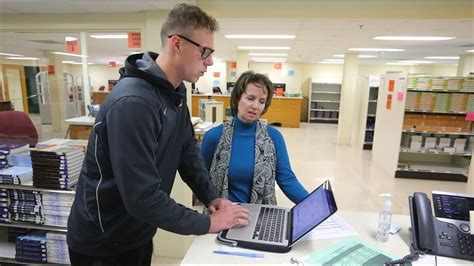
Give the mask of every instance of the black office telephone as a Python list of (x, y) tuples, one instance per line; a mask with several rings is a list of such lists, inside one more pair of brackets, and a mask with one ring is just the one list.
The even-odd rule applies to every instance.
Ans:
[[(450, 257), (467, 260), (474, 261), (474, 235), (469, 234), (468, 228), (462, 228), (454, 222), (449, 222), (449, 219), (439, 219), (433, 216), (430, 200), (425, 193), (415, 192), (414, 195), (409, 197), (409, 203), (412, 229), (413, 247), (416, 250), (420, 250), (428, 254)], [(463, 213), (468, 212), (472, 203), (471, 198), (462, 202), (458, 201), (455, 203), (449, 202), (449, 198), (438, 199), (434, 197), (435, 204), (435, 208), (437, 212), (443, 211), (439, 208), (439, 204), (448, 206), (446, 211), (450, 214), (457, 213), (459, 217), (466, 217)]]
[(95, 117), (96, 117), (97, 114), (100, 108), (100, 105), (96, 104), (92, 104), (94, 105), (87, 105), (88, 111), (89, 109), (90, 116)]

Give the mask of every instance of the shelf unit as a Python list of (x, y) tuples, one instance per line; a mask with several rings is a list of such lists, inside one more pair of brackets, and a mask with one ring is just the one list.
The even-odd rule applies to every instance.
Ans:
[[(26, 264), (31, 265), (31, 262), (24, 262), (15, 260), (16, 247), (15, 246), (16, 244), (7, 241), (7, 237), (8, 233), (3, 233), (3, 231), (0, 235), (0, 262), (12, 264)], [(39, 224), (26, 222), (21, 222), (13, 221), (10, 223), (0, 223), (0, 230), (7, 231), (7, 227), (20, 228), (35, 229), (47, 231), (67, 233), (67, 228), (64, 226), (59, 226)], [(74, 190), (61, 190), (49, 189), (33, 187), (32, 184), (20, 185), (0, 184), (0, 189), (15, 190), (25, 190), (30, 191), (49, 192), (72, 195), (76, 194)], [(51, 264), (49, 263), (40, 263), (43, 264)], [(5, 230), (1, 229), (4, 228)]]
[[(408, 77), (407, 94), (398, 163), (395, 176), (401, 178), (410, 178), (467, 182), (474, 141), (474, 134), (471, 121), (466, 121), (466, 113), (474, 111), (474, 93), (472, 89), (473, 79), (456, 77), (454, 78), (432, 77), (423, 76), (419, 77)], [(463, 81), (467, 81), (465, 87)]]
[(338, 123), (341, 91), (341, 84), (327, 83), (317, 83), (311, 82), (309, 90), (309, 99), (308, 118), (308, 122), (331, 123)]
[(372, 150), (374, 133), (377, 108), (378, 90), (379, 92), (378, 79), (376, 83), (375, 81), (370, 80), (368, 100), (368, 105), (366, 114), (366, 118), (364, 138), (363, 149), (366, 150)]

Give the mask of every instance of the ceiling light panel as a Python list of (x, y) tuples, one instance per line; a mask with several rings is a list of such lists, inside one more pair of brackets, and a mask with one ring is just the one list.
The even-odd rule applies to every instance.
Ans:
[(400, 52), (405, 51), (405, 49), (391, 48), (350, 48), (347, 50), (352, 51), (358, 51), (375, 52)]
[(0, 53), (0, 55), (8, 56), (13, 57), (22, 57), (23, 55), (16, 54), (4, 53)]
[(455, 37), (447, 37), (429, 36), (377, 36), (372, 39), (377, 40), (382, 40), (401, 41), (438, 41), (455, 39)]
[(297, 36), (293, 35), (224, 35), (226, 38), (231, 39), (293, 39)]
[(126, 34), (93, 34), (95, 35), (90, 35), (91, 38), (102, 39), (128, 39), (128, 35)]
[(238, 49), (243, 50), (287, 50), (291, 49), (291, 47), (279, 46), (239, 46)]
[(62, 55), (76, 57), (87, 57), (89, 56), (78, 54), (67, 53), (61, 52), (52, 52), (53, 54), (57, 54)]
[(29, 57), (7, 57), (4, 59), (17, 60), (39, 60), (39, 58)]
[(427, 56), (429, 57), (425, 57), (425, 59), (434, 59), (449, 60), (455, 60), (459, 59), (459, 56)]
[(278, 53), (249, 53), (249, 56), (288, 56), (288, 54)]

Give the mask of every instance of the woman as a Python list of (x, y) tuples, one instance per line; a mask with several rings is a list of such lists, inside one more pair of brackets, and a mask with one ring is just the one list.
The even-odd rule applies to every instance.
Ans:
[(259, 121), (259, 117), (266, 112), (270, 105), (273, 93), (272, 82), (264, 75), (248, 71), (239, 76), (231, 95), (231, 108), (234, 119), (210, 130), (205, 134), (201, 148), (201, 153), (210, 172), (212, 180), (219, 190), (220, 196), (236, 202), (254, 203), (276, 205), (275, 186), (275, 180), (288, 198), (296, 204), (309, 194), (297, 179), (291, 168), (283, 136), (278, 130)]

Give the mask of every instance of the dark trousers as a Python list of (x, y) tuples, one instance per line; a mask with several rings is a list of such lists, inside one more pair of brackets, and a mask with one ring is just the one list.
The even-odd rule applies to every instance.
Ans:
[(95, 256), (90, 256), (77, 253), (69, 249), (70, 261), (73, 266), (101, 266), (142, 265), (151, 265), (151, 260), (153, 248), (152, 239), (149, 242), (142, 246), (130, 251), (114, 256), (105, 257)]

